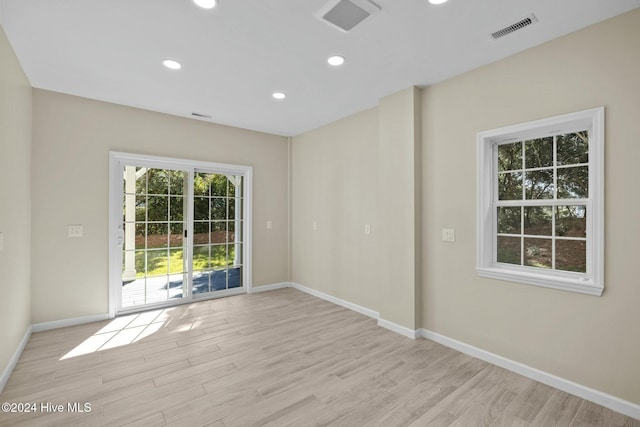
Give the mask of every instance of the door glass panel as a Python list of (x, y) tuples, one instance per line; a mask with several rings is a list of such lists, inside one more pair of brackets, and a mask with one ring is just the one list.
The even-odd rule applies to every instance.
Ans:
[(184, 186), (186, 173), (182, 171), (125, 166), (123, 171), (125, 195), (123, 205), (125, 224), (123, 229), (124, 239), (123, 249), (122, 304), (123, 308), (167, 301), (172, 298), (182, 297), (185, 270), (184, 249)]
[(239, 198), (243, 196), (242, 192), (243, 184), (243, 176), (229, 176), (228, 179), (228, 192), (227, 197), (237, 197)]
[(167, 171), (163, 169), (155, 169), (149, 168), (144, 174), (144, 180), (146, 184), (146, 191), (142, 192), (145, 194), (162, 195), (168, 194), (169, 187), (168, 182)]
[(154, 303), (163, 302), (167, 300), (168, 289), (169, 289), (168, 277), (165, 274), (164, 276), (154, 277), (146, 277), (146, 303)]
[(167, 221), (169, 216), (168, 199), (166, 196), (159, 196), (151, 195), (147, 197), (147, 221)]
[[(168, 169), (124, 166), (122, 171), (124, 178), (122, 202), (122, 293), (121, 307), (125, 309), (164, 302), (194, 295), (201, 296), (226, 289), (243, 287), (243, 192), (244, 178), (240, 176), (201, 172), (193, 172), (193, 183), (189, 182), (190, 172)], [(192, 229), (192, 236), (187, 240), (184, 232)], [(191, 285), (190, 292), (186, 293), (187, 283)], [(189, 192), (193, 184), (193, 195)]]
[(194, 222), (193, 241), (194, 244), (209, 244), (209, 222)]
[(194, 197), (194, 220), (198, 221), (209, 220), (209, 198), (205, 197)]
[(211, 220), (223, 220), (227, 218), (227, 197), (213, 197), (211, 200)]
[(146, 249), (146, 225), (144, 222), (140, 223), (139, 221), (135, 223), (127, 223), (125, 230), (125, 236), (130, 237), (131, 235), (131, 227), (133, 227), (135, 231), (135, 249)]
[(203, 173), (195, 173), (194, 178), (194, 197), (201, 196), (209, 196), (209, 185), (205, 178), (207, 174)]
[(228, 289), (242, 287), (242, 267), (237, 267), (228, 270)]
[(226, 176), (221, 174), (208, 174), (208, 180), (210, 184), (211, 188), (210, 194), (213, 196), (218, 196), (227, 197), (227, 191), (228, 181)]
[(240, 219), (235, 221), (230, 221), (226, 224), (228, 224), (228, 242), (242, 242), (243, 240), (242, 231), (243, 227), (243, 223)]
[(171, 247), (183, 247), (184, 243), (184, 223), (180, 222), (175, 223), (170, 223), (170, 229), (171, 233), (170, 236), (169, 243)]
[(167, 171), (169, 176), (170, 194), (177, 195), (183, 195), (185, 191), (185, 186), (186, 178), (185, 173), (181, 171), (177, 171), (173, 170), (174, 171)]
[(194, 295), (197, 294), (207, 293), (211, 291), (209, 282), (210, 278), (210, 271), (194, 270), (192, 281), (193, 284), (192, 291)]
[(209, 252), (210, 246), (206, 245), (202, 246), (198, 245), (193, 247), (193, 271), (200, 270), (206, 270), (210, 268), (209, 257), (210, 256)]
[(232, 244), (228, 245), (228, 256), (227, 265), (233, 266), (237, 266), (242, 264), (242, 244), (238, 243), (236, 244)]
[(227, 269), (215, 269), (210, 274), (210, 281), (211, 291), (218, 291), (227, 289)]
[[(135, 195), (135, 221), (146, 221), (146, 214), (147, 210), (146, 207), (147, 195)], [(126, 199), (125, 204), (130, 201)], [(127, 219), (128, 222), (131, 219)]]
[(161, 249), (159, 250), (146, 250), (146, 267), (142, 274), (148, 277), (163, 275), (168, 275), (168, 254), (166, 249)]
[(215, 221), (211, 223), (211, 239), (210, 243), (221, 244), (227, 242), (227, 221)]
[[(199, 272), (198, 281), (194, 280), (193, 293), (213, 292), (243, 286), (242, 279), (242, 235), (243, 177), (239, 176), (210, 173), (197, 173), (194, 185), (199, 188), (198, 194), (194, 199), (195, 222), (194, 227), (194, 243), (200, 245), (201, 249), (194, 249), (194, 272), (197, 268)], [(205, 205), (208, 210), (205, 218)], [(205, 275), (208, 279), (205, 287)], [(202, 261), (207, 255), (206, 262)]]
[(148, 223), (147, 226), (147, 234), (146, 238), (147, 242), (147, 249), (164, 248), (168, 246), (168, 223)]
[(171, 221), (183, 221), (183, 214), (184, 210), (183, 201), (183, 196), (178, 196), (176, 197), (170, 197), (169, 202)]
[(220, 245), (211, 245), (210, 259), (211, 267), (218, 268), (223, 267), (227, 265), (227, 246), (224, 244)]

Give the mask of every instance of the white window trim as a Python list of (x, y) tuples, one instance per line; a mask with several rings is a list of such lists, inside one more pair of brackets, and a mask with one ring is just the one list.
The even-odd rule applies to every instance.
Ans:
[[(600, 296), (604, 289), (604, 106), (592, 109), (480, 132), (477, 135), (477, 268), (478, 276)], [(495, 262), (496, 210), (494, 206), (496, 165), (494, 145), (513, 138), (530, 139), (565, 132), (571, 132), (588, 129), (590, 134), (589, 149), (589, 197), (590, 213), (587, 217), (587, 274), (575, 273), (504, 264)]]
[[(244, 242), (243, 247), (243, 288), (220, 291), (214, 295), (202, 297), (195, 296), (188, 292), (188, 297), (180, 300), (160, 303), (156, 307), (165, 307), (194, 302), (200, 300), (252, 292), (252, 181), (253, 168), (249, 166), (226, 164), (175, 158), (171, 158), (112, 151), (109, 154), (109, 210), (109, 316), (112, 318), (121, 313), (152, 309), (154, 305), (148, 304), (141, 308), (135, 307), (126, 310), (121, 307), (121, 275), (122, 261), (121, 248), (119, 240), (119, 229), (121, 224), (123, 176), (122, 169), (125, 164), (135, 164), (149, 167), (184, 170), (189, 169), (191, 174), (198, 170), (208, 171), (213, 170), (219, 173), (244, 176), (245, 182), (243, 217), (244, 226), (243, 233)], [(187, 221), (188, 225), (188, 237), (192, 242), (193, 236), (191, 221)], [(193, 218), (193, 207), (189, 206), (187, 218)], [(189, 273), (192, 269), (191, 262), (189, 264)], [(190, 193), (194, 190), (191, 186)]]

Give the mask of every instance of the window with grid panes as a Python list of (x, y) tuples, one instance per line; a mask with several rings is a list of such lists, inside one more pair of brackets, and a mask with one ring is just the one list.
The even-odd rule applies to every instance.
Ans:
[(603, 138), (604, 110), (599, 108), (478, 133), (478, 271), (481, 276), (598, 295), (603, 291)]

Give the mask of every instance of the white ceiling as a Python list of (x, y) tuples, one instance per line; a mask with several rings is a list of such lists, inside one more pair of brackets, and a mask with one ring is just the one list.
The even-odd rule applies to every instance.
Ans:
[[(188, 117), (194, 112), (211, 115), (214, 122), (287, 136), (296, 135), (362, 110), (375, 106), (380, 98), (413, 85), (427, 86), (640, 6), (640, 0), (451, 0), (443, 5), (433, 6), (426, 0), (377, 0), (382, 10), (345, 34), (318, 19), (316, 14), (328, 0), (222, 0), (217, 8), (209, 10), (200, 9), (189, 0), (0, 0), (0, 21), (33, 87)], [(499, 40), (492, 40), (488, 34), (532, 14), (536, 15), (539, 22)], [(164, 58), (178, 59), (183, 65), (182, 71), (170, 71), (160, 64)], [(325, 60), (332, 54), (344, 55), (348, 61), (339, 68), (330, 67)], [(287, 99), (275, 101), (270, 94), (275, 91), (286, 92)]]

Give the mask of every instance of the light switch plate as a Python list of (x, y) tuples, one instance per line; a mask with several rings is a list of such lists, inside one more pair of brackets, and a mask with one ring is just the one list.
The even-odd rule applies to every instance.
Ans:
[(370, 235), (371, 233), (371, 225), (369, 224), (365, 224), (364, 229), (365, 236), (366, 235)]
[(455, 230), (451, 228), (443, 228), (442, 231), (442, 241), (445, 242), (455, 242)]
[(272, 229), (272, 222), (273, 221), (269, 220), (266, 223), (266, 228), (268, 229)]

